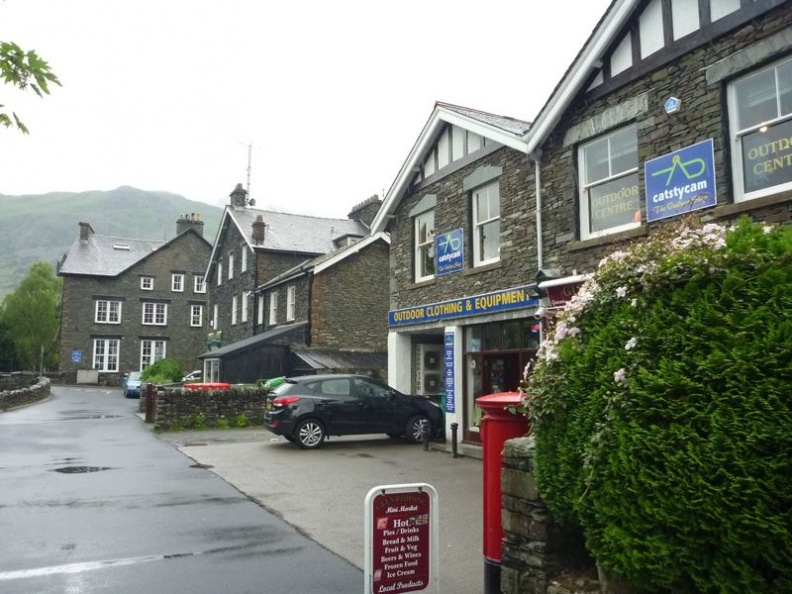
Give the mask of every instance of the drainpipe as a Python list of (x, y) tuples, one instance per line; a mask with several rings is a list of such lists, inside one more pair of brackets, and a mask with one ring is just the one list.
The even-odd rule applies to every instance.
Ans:
[(543, 267), (543, 254), (542, 231), (542, 206), (541, 183), (541, 158), (542, 154), (541, 149), (537, 149), (531, 156), (534, 162), (535, 168), (535, 186), (536, 208), (536, 225), (537, 247), (537, 270), (540, 271)]

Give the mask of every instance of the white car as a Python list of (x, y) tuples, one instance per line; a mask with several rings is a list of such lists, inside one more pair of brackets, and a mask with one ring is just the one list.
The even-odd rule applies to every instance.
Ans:
[(202, 380), (202, 370), (194, 370), (182, 378), (181, 382), (194, 382)]

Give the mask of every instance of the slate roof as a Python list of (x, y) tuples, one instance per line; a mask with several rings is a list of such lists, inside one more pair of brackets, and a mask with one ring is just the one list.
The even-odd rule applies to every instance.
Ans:
[(501, 116), (473, 109), (463, 107), (437, 101), (436, 105), (457, 113), (461, 115), (518, 136), (524, 135), (531, 127), (532, 123), (505, 116)]
[[(298, 322), (296, 323), (277, 327), (265, 332), (251, 336), (241, 340), (225, 345), (218, 349), (205, 352), (198, 356), (199, 359), (210, 358), (220, 358), (228, 354), (254, 347), (260, 344), (265, 344), (275, 339), (282, 338), (293, 332), (299, 332), (307, 328), (308, 322)], [(277, 342), (276, 345), (285, 346), (283, 343)]]
[[(65, 274), (101, 276), (116, 276), (129, 268), (166, 244), (166, 241), (119, 238), (92, 234), (88, 240), (76, 239), (59, 267), (58, 274)], [(126, 246), (130, 249), (119, 249), (113, 246)]]
[(304, 348), (292, 347), (292, 353), (315, 370), (327, 369), (387, 369), (387, 352), (374, 352), (334, 349)]

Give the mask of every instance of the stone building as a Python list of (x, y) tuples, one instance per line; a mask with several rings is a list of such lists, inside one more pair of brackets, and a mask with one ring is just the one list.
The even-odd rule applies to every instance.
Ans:
[(202, 352), (206, 330), (205, 324), (206, 292), (204, 273), (212, 247), (203, 237), (203, 223), (197, 214), (184, 215), (177, 221), (175, 237), (168, 241), (145, 240), (110, 237), (96, 234), (89, 223), (79, 223), (79, 236), (59, 263), (57, 273), (63, 278), (62, 311), (59, 349), (61, 370), (67, 372), (91, 370), (103, 384), (120, 385), (120, 378), (126, 371), (141, 370), (162, 357), (174, 357), (188, 370), (198, 363), (197, 356)]

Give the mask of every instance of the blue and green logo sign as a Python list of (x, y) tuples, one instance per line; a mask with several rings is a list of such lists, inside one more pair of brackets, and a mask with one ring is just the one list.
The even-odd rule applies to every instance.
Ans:
[(654, 221), (686, 213), (715, 205), (717, 201), (715, 176), (713, 139), (709, 139), (646, 162), (644, 166), (647, 204), (647, 221)]
[(459, 271), (463, 269), (464, 265), (463, 246), (463, 229), (460, 228), (436, 237), (436, 250), (435, 251), (437, 260), (436, 273), (438, 276)]

